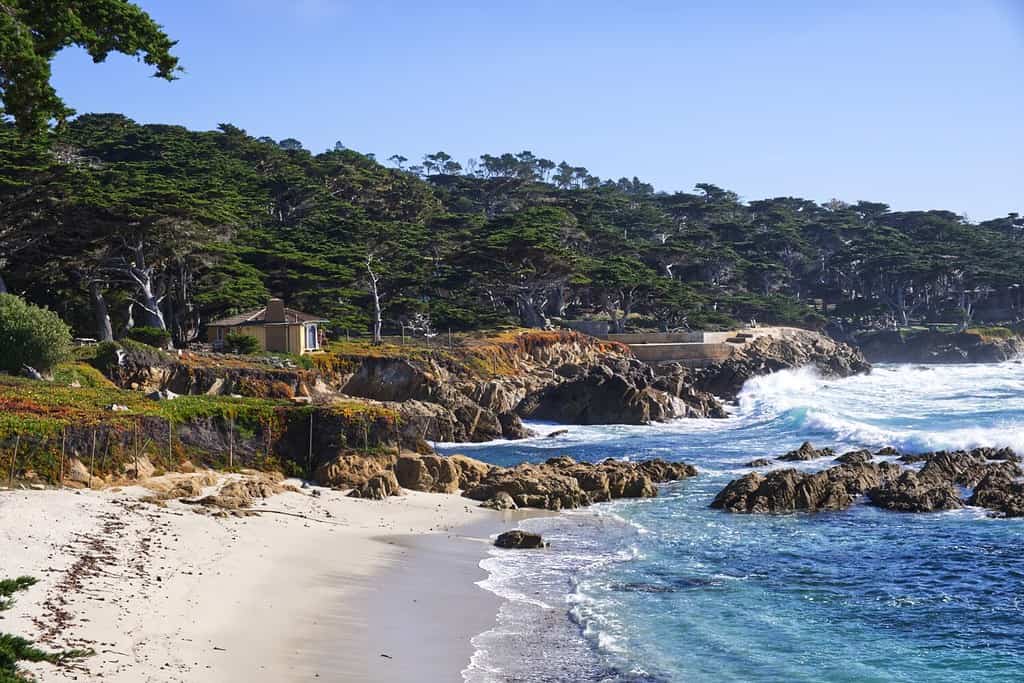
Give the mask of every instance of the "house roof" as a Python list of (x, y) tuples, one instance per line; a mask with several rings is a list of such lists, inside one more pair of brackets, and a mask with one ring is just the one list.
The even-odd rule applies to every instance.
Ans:
[[(266, 319), (266, 306), (246, 312), (211, 322), (208, 326), (215, 326), (228, 327), (250, 325), (264, 325), (269, 323)], [(328, 320), (290, 308), (285, 308), (285, 323), (292, 324), (315, 322), (329, 322)], [(274, 322), (269, 324), (283, 324), (280, 322)]]

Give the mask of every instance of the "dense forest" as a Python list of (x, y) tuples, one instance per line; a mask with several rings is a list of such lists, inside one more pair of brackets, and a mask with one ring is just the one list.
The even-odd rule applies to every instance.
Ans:
[(537, 157), (530, 152), (483, 156), (462, 165), (441, 151), (414, 164), (397, 154), (384, 163), (338, 144), (332, 151), (312, 155), (298, 141), (255, 138), (230, 124), (202, 133), (171, 125), (140, 125), (119, 114), (83, 115), (42, 136), (25, 137), (11, 123), (0, 126), (0, 287), (56, 310), (82, 336), (110, 338), (133, 326), (166, 327), (179, 344), (192, 340), (211, 319), (260, 306), (272, 295), (283, 297), (290, 306), (328, 317), (337, 331), (369, 332), (378, 316), (384, 331), (405, 327), (461, 330), (509, 325), (544, 326), (557, 319), (605, 318), (614, 329), (674, 329), (728, 326), (749, 321), (856, 327), (943, 321), (961, 324), (1017, 320), (1024, 305), (1024, 219), (1016, 214), (977, 224), (944, 210), (893, 212), (884, 203), (831, 201), (825, 204), (791, 197), (747, 201), (713, 184), (698, 184), (693, 192), (662, 193), (638, 179), (600, 180), (584, 168)]

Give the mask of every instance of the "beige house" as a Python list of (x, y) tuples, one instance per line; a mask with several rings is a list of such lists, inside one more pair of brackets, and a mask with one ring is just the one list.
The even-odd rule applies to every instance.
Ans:
[(266, 307), (233, 316), (212, 322), (207, 327), (207, 340), (217, 349), (224, 348), (228, 334), (240, 334), (255, 337), (264, 351), (302, 354), (321, 351), (321, 338), (320, 325), (329, 321), (309, 314), (285, 307), (283, 300), (274, 298), (269, 301)]

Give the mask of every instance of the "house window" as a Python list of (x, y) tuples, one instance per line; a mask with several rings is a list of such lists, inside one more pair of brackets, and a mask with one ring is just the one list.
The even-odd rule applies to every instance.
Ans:
[(308, 325), (306, 328), (306, 348), (309, 350), (314, 350), (318, 349), (318, 331), (316, 325)]

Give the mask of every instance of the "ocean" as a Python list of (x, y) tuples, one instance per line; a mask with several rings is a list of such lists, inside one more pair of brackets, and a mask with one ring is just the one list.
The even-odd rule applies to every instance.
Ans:
[[(937, 366), (882, 365), (866, 376), (824, 380), (808, 370), (782, 372), (748, 381), (729, 419), (685, 420), (650, 426), (571, 427), (565, 436), (480, 444), (438, 445), (442, 452), (460, 452), (501, 466), (566, 454), (580, 460), (666, 458), (695, 464), (700, 476), (663, 487), (659, 498), (617, 501), (523, 522), (523, 527), (542, 533), (552, 546), (548, 551), (494, 551), (481, 563), (489, 577), (480, 584), (505, 599), (493, 629), (474, 637), (475, 655), (462, 676), (469, 682), (810, 681), (1024, 681), (1024, 520), (993, 519), (978, 509), (928, 514), (899, 514), (859, 504), (845, 511), (771, 516), (727, 514), (707, 507), (725, 483), (749, 471), (742, 464), (755, 458), (777, 456), (807, 441), (838, 450), (893, 445), (906, 452), (988, 445), (1014, 447), (1024, 454), (1024, 364)], [(831, 464), (821, 461), (797, 465), (818, 470)], [(532, 424), (542, 434), (562, 426)]]

